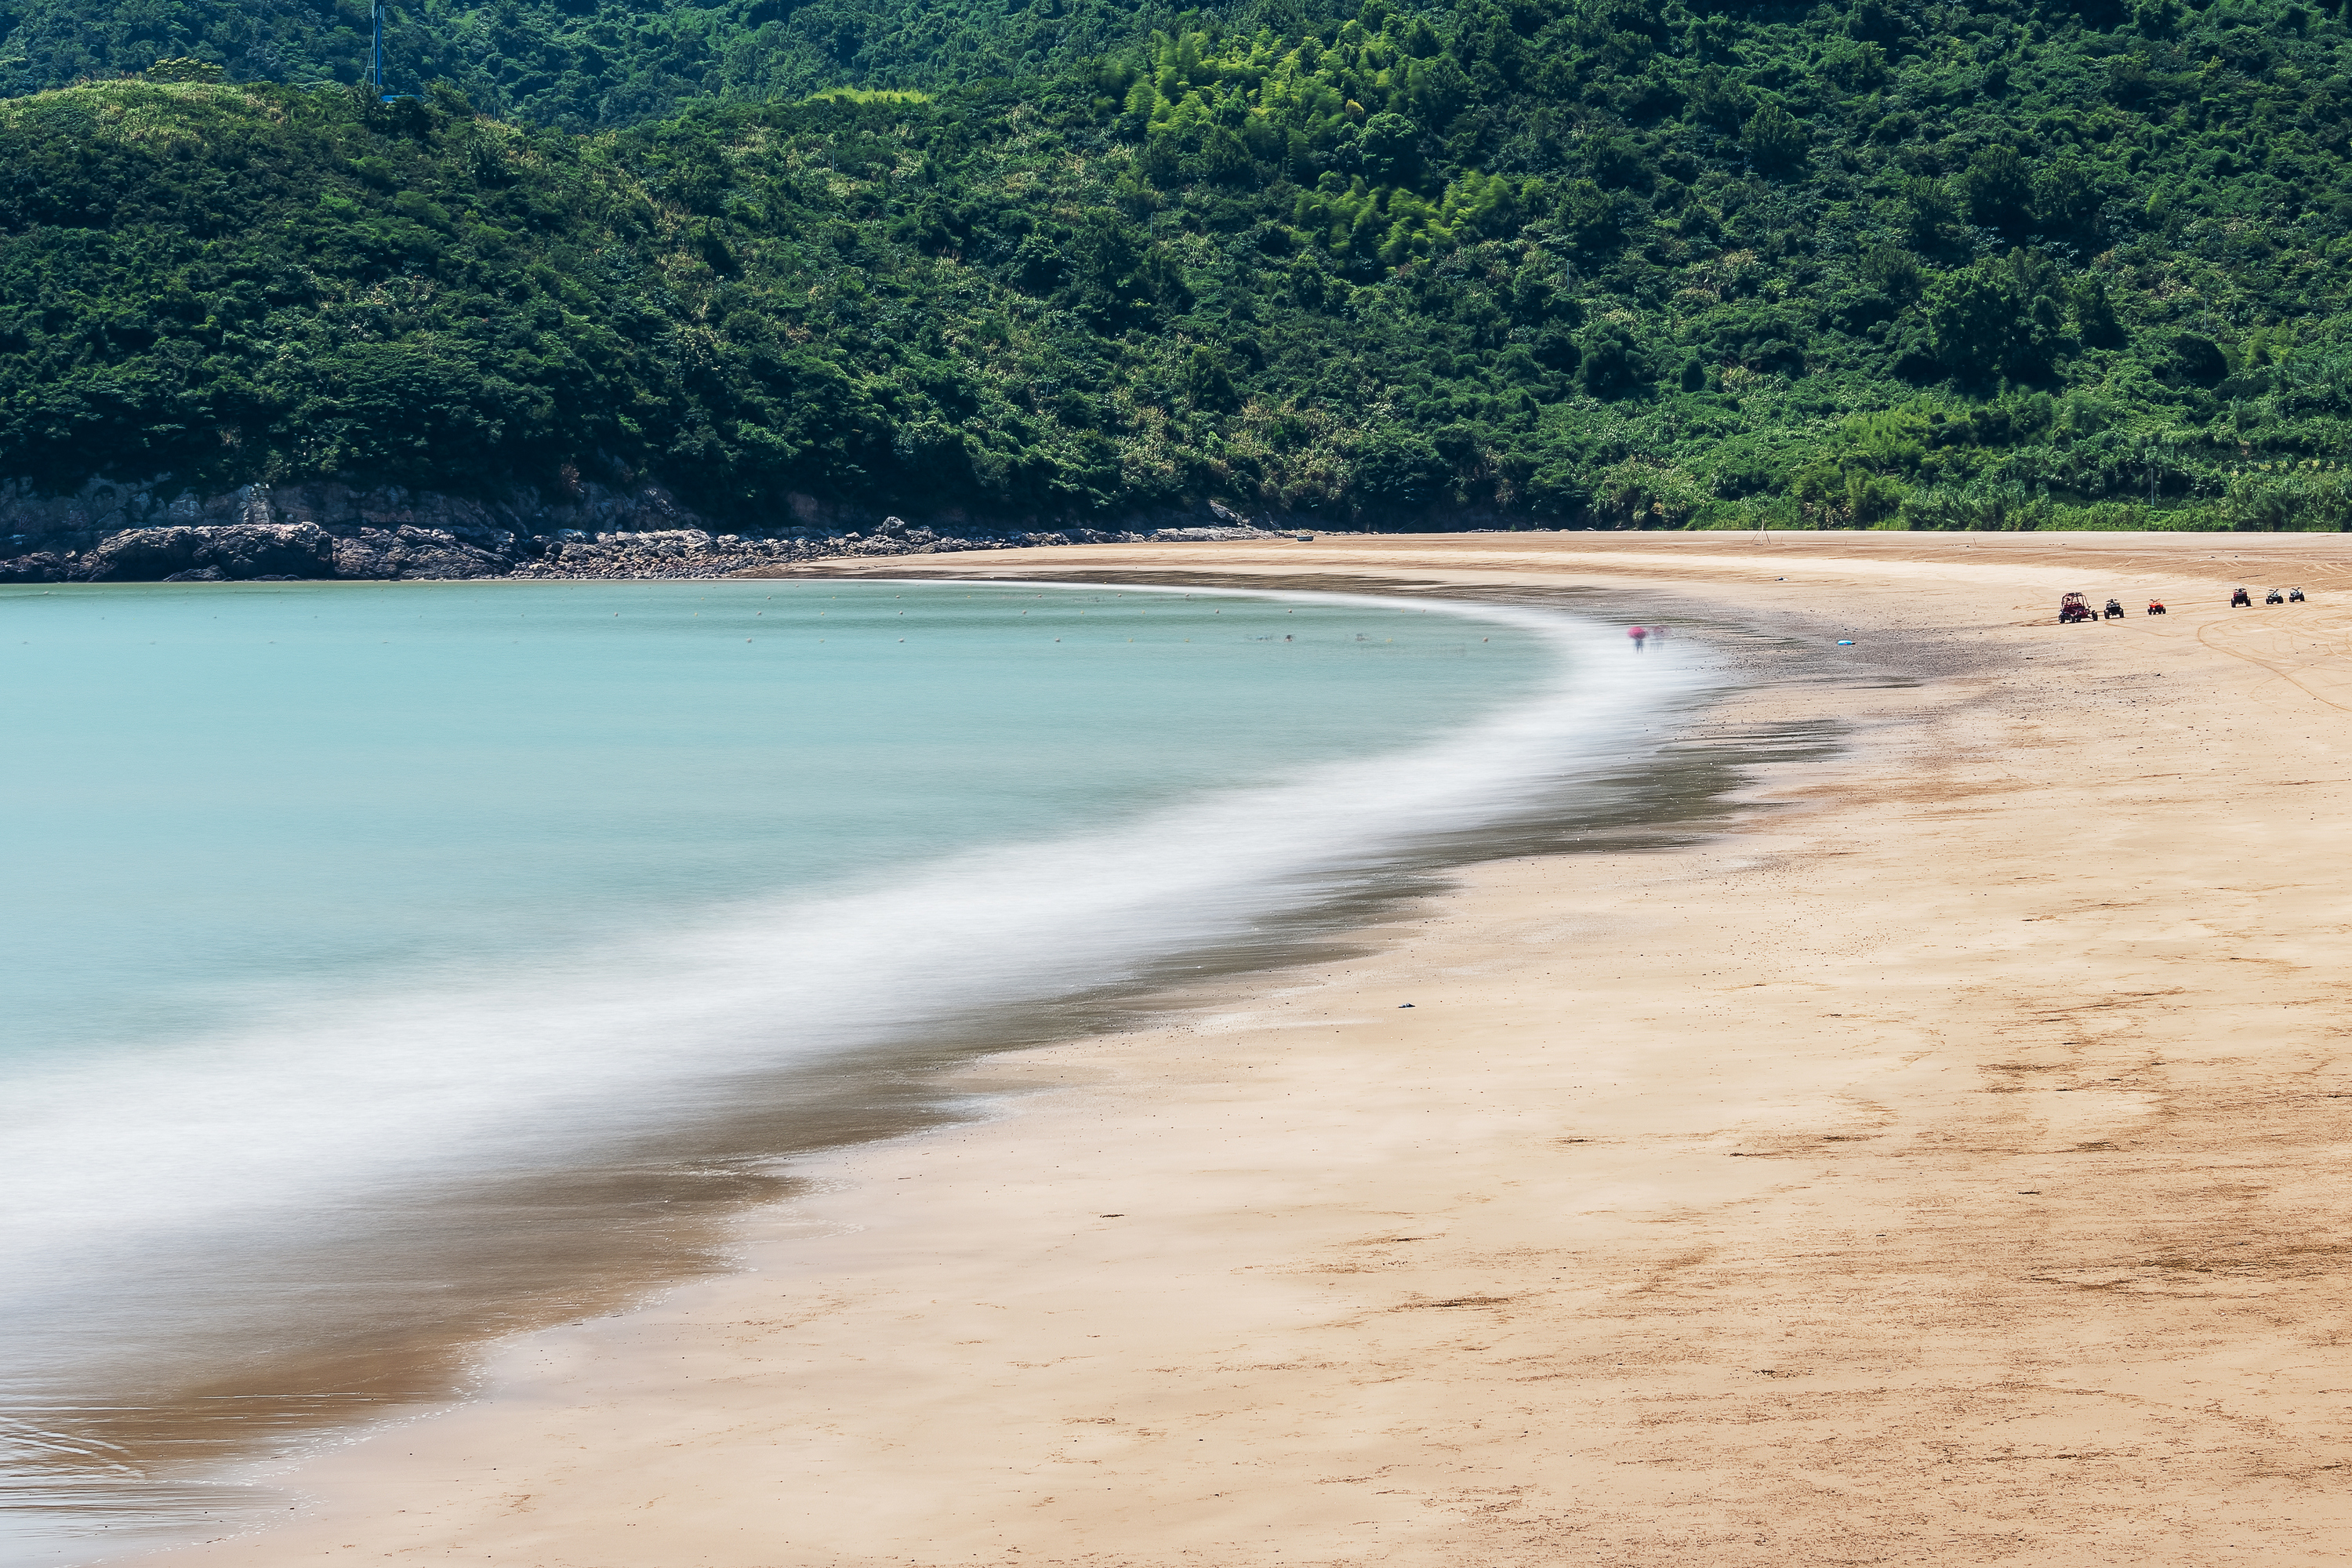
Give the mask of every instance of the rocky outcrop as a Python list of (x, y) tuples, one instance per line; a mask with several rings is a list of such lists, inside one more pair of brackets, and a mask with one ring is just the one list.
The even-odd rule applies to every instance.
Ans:
[(404, 525), (391, 529), (367, 528), (333, 542), (331, 575), (352, 579), (458, 579), (500, 575), (511, 572), (516, 564), (509, 535), (485, 542), (467, 542), (448, 531)]
[(1276, 536), (1261, 530), (1160, 529), (1147, 531), (1075, 529), (982, 533), (944, 533), (890, 516), (866, 532), (794, 530), (773, 535), (709, 532), (701, 530), (585, 533), (528, 542), (538, 553), (514, 566), (517, 576), (618, 579), (721, 576), (755, 568), (782, 566), (838, 557), (886, 557), (1088, 543), (1136, 542), (1157, 539), (1187, 539), (1197, 534), (1263, 540)]
[(331, 483), (247, 488), (209, 498), (165, 485), (94, 481), (71, 496), (41, 496), (23, 484), (0, 484), (0, 583), (263, 581), (295, 579), (446, 579), (486, 577), (708, 578), (749, 569), (843, 556), (887, 556), (1078, 543), (1268, 539), (1267, 528), (1215, 501), (1192, 518), (1155, 519), (1165, 526), (1125, 530), (982, 528), (956, 513), (925, 527), (895, 516), (864, 522), (795, 495), (774, 529), (717, 531), (656, 485), (623, 491), (589, 484), (552, 500), (525, 489), (496, 502), (391, 488), (365, 490)]
[(314, 522), (294, 525), (243, 524), (212, 527), (181, 526), (130, 529), (107, 536), (84, 556), (77, 576), (95, 582), (222, 580), (281, 580), (337, 576), (335, 542)]

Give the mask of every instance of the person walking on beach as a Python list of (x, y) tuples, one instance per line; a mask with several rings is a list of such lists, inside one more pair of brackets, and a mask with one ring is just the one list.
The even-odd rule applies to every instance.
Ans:
[(1627, 635), (1631, 639), (1637, 654), (1642, 649), (1648, 633), (1645, 627), (1636, 625), (1630, 628)]

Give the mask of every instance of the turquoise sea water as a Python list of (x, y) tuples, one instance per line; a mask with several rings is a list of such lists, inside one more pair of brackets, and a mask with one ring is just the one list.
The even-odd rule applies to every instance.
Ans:
[[(693, 1165), (695, 1128), (726, 1126), (736, 1156), (747, 1104), (785, 1111), (855, 1063), (1018, 1006), (1111, 984), (1337, 891), (1414, 841), (1522, 811), (1584, 768), (1624, 760), (1658, 707), (1703, 676), (1669, 648), (1634, 658), (1619, 631), (1540, 613), (1336, 598), (995, 584), (736, 583), (202, 585), (0, 590), (0, 813), (10, 896), (0, 901), (0, 1176), (7, 1184), (0, 1301), (13, 1352), (0, 1384), (18, 1485), (0, 1558), (68, 1562), (168, 1494), (196, 1513), (220, 1499), (174, 1490), (173, 1452), (219, 1457), (236, 1445), (188, 1440), (188, 1403), (358, 1382), (358, 1363), (464, 1318), (468, 1250), (529, 1251), (538, 1193), (605, 1191), (621, 1173)], [(143, 1450), (109, 1409), (179, 1411)]]

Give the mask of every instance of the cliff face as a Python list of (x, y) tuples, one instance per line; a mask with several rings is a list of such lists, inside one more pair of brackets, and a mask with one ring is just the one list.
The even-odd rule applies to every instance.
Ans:
[(656, 486), (624, 492), (587, 484), (573, 497), (549, 499), (529, 490), (491, 501), (392, 488), (365, 490), (334, 483), (247, 487), (210, 498), (166, 485), (94, 481), (73, 495), (43, 497), (22, 484), (0, 484), (0, 583), (457, 579), (509, 575), (548, 577), (713, 577), (752, 567), (843, 555), (889, 555), (1035, 545), (1170, 539), (1264, 538), (1266, 529), (1214, 502), (1200, 516), (1155, 519), (1141, 530), (986, 530), (958, 517), (919, 527), (893, 516), (871, 522), (832, 512), (807, 497), (793, 497), (793, 522), (721, 533)]

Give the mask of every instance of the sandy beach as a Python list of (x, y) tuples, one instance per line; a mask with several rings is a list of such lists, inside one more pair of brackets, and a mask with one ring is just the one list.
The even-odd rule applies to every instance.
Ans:
[[(1601, 589), (1632, 618), (1756, 627), (1728, 646), (1749, 681), (1702, 718), (1696, 738), (1816, 722), (1843, 736), (1836, 756), (1758, 766), (1724, 828), (1679, 845), (1488, 861), (1361, 936), (1352, 955), (1174, 995), (1152, 1028), (992, 1058), (964, 1078), (997, 1107), (981, 1121), (809, 1161), (811, 1195), (745, 1221), (746, 1271), (681, 1287), (645, 1308), (499, 1346), (478, 1400), (334, 1448), (283, 1479), (315, 1500), (281, 1529), (147, 1560), (251, 1565), (380, 1558), (557, 1568), (863, 1568), (863, 1564), (2315, 1563), (2352, 1561), (2352, 544), (2332, 536), (1886, 535), (1464, 535), (1002, 552), (828, 566), (835, 575), (1134, 574), (1517, 595)], [(2061, 629), (2053, 612), (2064, 590), (2124, 600), (2124, 620)], [(2305, 587), (2311, 604), (2227, 610), (2237, 584)]]

